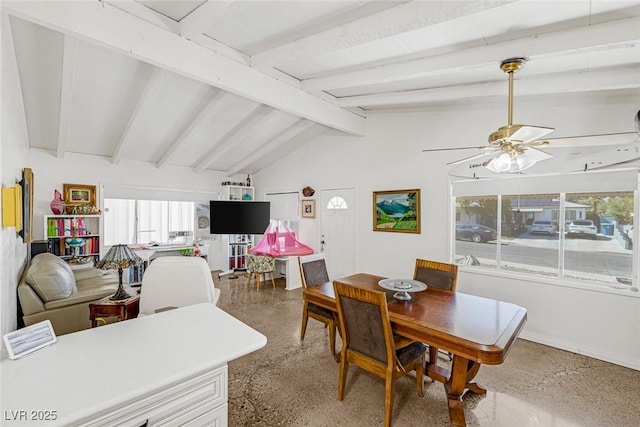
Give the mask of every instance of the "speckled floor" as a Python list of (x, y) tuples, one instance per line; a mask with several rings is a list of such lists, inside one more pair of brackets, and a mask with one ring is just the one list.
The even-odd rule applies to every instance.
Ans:
[[(305, 339), (301, 343), (299, 336), (302, 303), (300, 290), (285, 291), (283, 282), (277, 281), (277, 289), (263, 284), (260, 291), (246, 287), (246, 278), (222, 278), (218, 285), (221, 290), (220, 307), (267, 336), (269, 343), (262, 349), (229, 364), (229, 426), (350, 426), (382, 426), (384, 418), (384, 381), (353, 366), (349, 370), (345, 399), (341, 402), (336, 400), (339, 366), (329, 355), (327, 332), (321, 323), (310, 318)], [(502, 365), (481, 367), (477, 381), (489, 390), (485, 397), (469, 393), (463, 397), (467, 426), (501, 427), (548, 426), (558, 427), (571, 426), (634, 427), (640, 425), (640, 372), (630, 369), (519, 339)], [(443, 385), (425, 380), (425, 397), (417, 397), (414, 378), (406, 377), (396, 382), (393, 421), (394, 427), (433, 426), (449, 426), (449, 418)]]

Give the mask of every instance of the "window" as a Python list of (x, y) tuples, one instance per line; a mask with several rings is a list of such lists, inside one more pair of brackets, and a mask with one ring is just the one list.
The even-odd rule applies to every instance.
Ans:
[(104, 216), (104, 244), (108, 246), (116, 244), (145, 244), (153, 241), (161, 243), (181, 243), (190, 244), (193, 240), (195, 225), (195, 204), (190, 202), (118, 199), (109, 199), (105, 198), (104, 203), (105, 209)]
[[(636, 171), (609, 171), (613, 179), (595, 175), (588, 178), (586, 173), (580, 176), (567, 174), (554, 182), (550, 177), (495, 180), (453, 183), (455, 214), (453, 257), (458, 264), (514, 273), (550, 277), (571, 281), (627, 289), (635, 282), (633, 236), (638, 176)], [(547, 190), (555, 186), (564, 191), (552, 192), (535, 192), (536, 188)], [(465, 195), (473, 192), (486, 194), (481, 196)], [(590, 187), (596, 190), (583, 191)], [(485, 195), (492, 192), (500, 194)], [(571, 191), (573, 187), (580, 191)]]
[(334, 196), (328, 201), (326, 209), (348, 209), (348, 204), (347, 206), (346, 200), (339, 196)]

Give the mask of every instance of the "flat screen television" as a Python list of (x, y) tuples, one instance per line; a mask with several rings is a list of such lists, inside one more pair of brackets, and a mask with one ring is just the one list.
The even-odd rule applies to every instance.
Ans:
[(210, 201), (210, 234), (263, 234), (269, 225), (270, 221), (270, 202), (266, 201), (227, 201), (219, 200), (217, 201)]

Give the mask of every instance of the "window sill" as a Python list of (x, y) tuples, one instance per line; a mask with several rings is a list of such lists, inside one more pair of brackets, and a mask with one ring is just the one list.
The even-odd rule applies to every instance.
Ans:
[(585, 291), (596, 292), (618, 295), (626, 297), (640, 298), (640, 293), (637, 288), (633, 288), (629, 286), (619, 285), (619, 287), (604, 284), (596, 285), (579, 281), (573, 281), (569, 279), (563, 279), (539, 276), (519, 274), (501, 270), (492, 270), (469, 266), (459, 266), (459, 272), (501, 278), (516, 280), (522, 282), (527, 282), (531, 283), (572, 288)]

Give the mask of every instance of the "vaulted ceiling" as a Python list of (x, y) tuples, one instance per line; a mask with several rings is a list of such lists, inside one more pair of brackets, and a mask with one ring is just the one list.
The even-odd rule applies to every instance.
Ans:
[(414, 108), (438, 104), (449, 105), (487, 99), (506, 100), (508, 88), (499, 64), (504, 58), (528, 57), (527, 65), (518, 75), (517, 96), (612, 95), (631, 92), (640, 95), (640, 1), (592, 0), (495, 0), (441, 1), (420, 0), (250, 1), (149, 1), (145, 0), (21, 1), (2, 1), (2, 9), (9, 14), (10, 31), (16, 56), (31, 147), (49, 150), (59, 157), (71, 152), (105, 156), (114, 162), (139, 161), (155, 163), (159, 168), (172, 165), (237, 174), (255, 173), (284, 154), (328, 131), (357, 136), (366, 134), (366, 118), (372, 111)]

